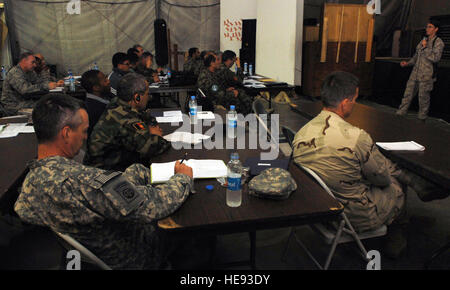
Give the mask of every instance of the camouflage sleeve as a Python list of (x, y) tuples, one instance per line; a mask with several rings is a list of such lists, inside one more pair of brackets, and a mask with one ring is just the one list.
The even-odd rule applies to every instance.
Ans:
[(122, 143), (124, 147), (128, 150), (140, 153), (142, 159), (144, 159), (160, 154), (170, 147), (170, 142), (161, 137), (157, 135), (150, 134), (148, 125), (141, 121), (136, 120), (135, 122), (128, 122), (125, 126), (129, 132), (125, 138)]
[(418, 47), (416, 50), (415, 54), (414, 55), (407, 63), (408, 66), (414, 66), (416, 64), (418, 56), (418, 52), (420, 48)]
[(10, 77), (9, 82), (10, 86), (20, 94), (23, 96), (25, 96), (32, 93), (41, 91), (42, 90), (49, 90), (48, 83), (39, 83), (34, 85), (27, 81), (25, 78), (21, 77)]
[(167, 183), (153, 187), (150, 184), (150, 169), (140, 164), (134, 164), (125, 170), (124, 175), (128, 180), (136, 185), (137, 190), (143, 193), (145, 197), (144, 201), (138, 209), (132, 215), (135, 217), (139, 217), (140, 220), (144, 219), (150, 222), (151, 221), (167, 217), (179, 208), (189, 195), (190, 187), (192, 180), (189, 176), (182, 174), (175, 174)]
[(387, 159), (381, 153), (378, 149), (376, 145), (372, 140), (369, 134), (362, 130), (362, 131), (359, 137), (356, 145), (355, 150), (356, 155), (360, 162), (363, 176), (365, 176), (367, 180), (376, 186), (384, 187), (391, 184), (391, 180), (389, 172), (389, 163)]
[(236, 76), (239, 83), (242, 84), (244, 80), (245, 77), (242, 69), (240, 67), (239, 69), (238, 67)]
[(444, 43), (441, 39), (436, 39), (435, 44), (433, 48), (429, 47), (425, 48), (423, 52), (424, 57), (430, 61), (434, 63), (435, 63), (439, 62), (442, 56), (445, 44)]

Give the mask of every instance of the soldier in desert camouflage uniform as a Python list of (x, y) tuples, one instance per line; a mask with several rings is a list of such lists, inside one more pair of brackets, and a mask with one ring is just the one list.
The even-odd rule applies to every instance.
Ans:
[(51, 95), (38, 102), (33, 113), (34, 126), (38, 140), (38, 160), (31, 162), (29, 172), (23, 184), (21, 192), (15, 205), (15, 210), (22, 220), (32, 224), (49, 227), (54, 231), (70, 235), (90, 250), (113, 269), (158, 269), (164, 259), (159, 236), (155, 231), (155, 222), (169, 215), (179, 208), (187, 198), (192, 180), (192, 169), (183, 164), (175, 164), (175, 175), (165, 184), (155, 187), (150, 186), (150, 170), (139, 164), (132, 165), (123, 172), (106, 171), (99, 169), (85, 166), (72, 160), (79, 150), (87, 137), (88, 115), (80, 102), (65, 95)]
[(36, 97), (31, 94), (44, 91), (56, 88), (58, 86), (65, 86), (63, 81), (57, 82), (49, 82), (47, 78), (40, 79), (34, 70), (36, 66), (35, 57), (30, 53), (23, 53), (19, 59), (19, 63), (9, 71), (3, 83), (3, 87), (1, 99), (0, 101), (2, 105), (6, 115), (16, 115), (19, 110), (26, 108), (32, 108), (36, 102)]
[(406, 246), (406, 241), (403, 224), (404, 224), (405, 194), (403, 190), (407, 186), (411, 186), (423, 201), (447, 197), (449, 192), (433, 190), (433, 185), (429, 184), (423, 179), (399, 168), (380, 153), (370, 136), (365, 131), (351, 125), (344, 120), (350, 115), (358, 95), (358, 79), (353, 75), (342, 72), (332, 74), (325, 79), (321, 92), (324, 108), (322, 112), (302, 128), (295, 136), (293, 144), (295, 162), (309, 168), (317, 173), (324, 181), (332, 191), (337, 199), (345, 206), (344, 211), (357, 231), (361, 232), (375, 229), (383, 225), (391, 225), (395, 220), (398, 227), (390, 228), (393, 233), (386, 246), (385, 253), (392, 257), (396, 257)]
[(210, 55), (205, 58), (205, 69), (200, 74), (197, 83), (197, 87), (201, 89), (208, 98), (216, 105), (221, 105), (228, 109), (230, 108), (230, 105), (235, 105), (237, 112), (245, 115), (250, 113), (252, 108), (252, 99), (241, 90), (236, 89), (227, 85), (226, 79), (222, 78), (217, 72), (220, 66), (218, 60), (215, 55)]
[(134, 163), (141, 163), (148, 165), (151, 157), (160, 154), (170, 147), (170, 143), (162, 138), (162, 130), (152, 118), (143, 113), (147, 105), (149, 98), (148, 89), (148, 83), (143, 76), (135, 73), (129, 73), (122, 78), (119, 83), (118, 93), (118, 97), (110, 103), (94, 128), (88, 140), (87, 152), (84, 160), (84, 164), (106, 169), (122, 170)]
[(439, 29), (439, 23), (431, 20), (426, 29), (427, 33), (427, 38), (423, 40), (418, 44), (415, 55), (410, 61), (401, 63), (401, 67), (414, 66), (405, 90), (404, 96), (397, 112), (398, 115), (405, 115), (407, 112), (412, 100), (418, 92), (419, 94), (419, 107), (418, 118), (422, 120), (426, 119), (428, 114), (430, 103), (430, 95), (433, 88), (433, 84), (436, 80), (436, 74), (437, 64), (441, 59), (445, 44), (436, 34)]

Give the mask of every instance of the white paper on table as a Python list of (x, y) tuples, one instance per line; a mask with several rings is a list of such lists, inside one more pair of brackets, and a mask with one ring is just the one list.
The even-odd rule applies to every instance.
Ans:
[(253, 76), (249, 76), (249, 78), (257, 79), (261, 79), (266, 78), (262, 76), (252, 75)]
[[(214, 178), (223, 177), (227, 175), (227, 167), (223, 160), (219, 160), (207, 159), (203, 160), (197, 159), (192, 159), (188, 160), (185, 160), (183, 164), (190, 166), (193, 170), (193, 179), (204, 178)], [(162, 183), (168, 181), (174, 174), (174, 168), (176, 161), (161, 163), (152, 163), (150, 167), (151, 171), (151, 183)]]
[[(0, 138), (5, 138), (16, 137), (20, 132), (26, 125), (26, 123), (12, 123), (10, 124), (0, 125)], [(5, 127), (6, 125), (6, 129)]]
[(173, 142), (180, 142), (190, 144), (194, 144), (194, 145), (202, 142), (202, 140), (205, 140), (210, 138), (210, 136), (197, 133), (191, 134), (193, 133), (187, 132), (179, 132), (177, 131), (162, 137), (168, 141)]
[(26, 126), (22, 128), (19, 133), (35, 133), (34, 127), (32, 126)]
[(156, 121), (159, 123), (176, 123), (183, 122), (182, 114), (177, 116), (172, 116), (156, 117)]
[(404, 142), (377, 142), (376, 144), (382, 148), (389, 151), (424, 151), (425, 147), (413, 141), (408, 141)]
[(215, 116), (213, 112), (209, 111), (200, 111), (202, 112), (197, 112), (197, 117), (198, 119), (209, 120), (214, 120), (215, 118)]
[(182, 116), (182, 114), (181, 110), (176, 110), (178, 111), (164, 111), (163, 114), (164, 117), (169, 117)]
[(57, 87), (57, 88), (49, 90), (49, 92), (63, 92), (64, 90), (64, 88), (62, 87)]
[(160, 84), (158, 83), (151, 83), (153, 84), (149, 85), (149, 88), (159, 88), (160, 86)]

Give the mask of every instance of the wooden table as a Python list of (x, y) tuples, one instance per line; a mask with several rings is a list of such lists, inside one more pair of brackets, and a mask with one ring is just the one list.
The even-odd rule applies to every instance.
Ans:
[[(298, 189), (292, 193), (289, 199), (281, 201), (270, 200), (257, 198), (249, 195), (245, 185), (242, 195), (242, 206), (235, 208), (226, 206), (226, 188), (221, 186), (216, 179), (195, 180), (195, 194), (191, 194), (181, 208), (169, 217), (158, 222), (159, 228), (167, 234), (201, 234), (210, 235), (243, 232), (249, 232), (251, 240), (250, 264), (255, 267), (256, 230), (268, 229), (313, 223), (336, 218), (343, 209), (342, 205), (329, 195), (303, 171), (292, 163), (289, 170), (297, 183)], [(209, 150), (203, 149), (188, 149), (176, 150), (171, 148), (165, 154), (152, 158), (152, 162), (167, 162), (184, 158), (184, 152), (188, 152), (188, 159), (220, 159), (229, 162), (231, 152), (238, 152), (241, 162), (244, 163), (247, 158), (259, 156), (261, 150), (242, 149), (244, 150), (220, 149)], [(175, 129), (162, 125), (164, 131), (168, 133)], [(213, 191), (206, 190), (206, 185), (214, 185)]]
[[(7, 203), (9, 199), (14, 199), (16, 193), (14, 189), (20, 186), (26, 174), (28, 162), (36, 158), (37, 156), (37, 140), (35, 134), (28, 133), (24, 134), (20, 133), (17, 137), (7, 138), (0, 138), (0, 200), (1, 200)], [(26, 123), (29, 118), (14, 118), (16, 119), (0, 120), (0, 124), (13, 123)]]
[[(354, 107), (353, 111), (346, 121), (364, 130), (371, 135), (372, 139), (376, 142), (414, 141), (426, 147), (424, 152), (410, 152), (388, 151), (380, 149), (386, 156), (403, 167), (445, 188), (450, 188), (450, 157), (449, 153), (450, 143), (450, 133), (432, 126), (419, 120), (412, 120), (392, 114), (380, 111), (371, 107), (357, 103)], [(302, 116), (311, 119), (315, 117), (321, 111), (323, 106), (321, 101), (311, 103), (306, 103), (295, 109)], [(298, 131), (301, 127), (295, 127), (295, 116), (291, 119), (292, 129)]]

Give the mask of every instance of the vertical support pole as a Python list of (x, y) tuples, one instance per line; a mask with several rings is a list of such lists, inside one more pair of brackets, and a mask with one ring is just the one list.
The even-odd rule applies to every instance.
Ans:
[(360, 24), (361, 12), (361, 8), (358, 8), (358, 13), (357, 28), (357, 32), (355, 48), (355, 52), (354, 63), (357, 63), (358, 55), (359, 42)]
[(372, 17), (369, 21), (368, 33), (367, 42), (366, 53), (366, 57), (365, 61), (368, 62), (370, 62), (372, 58), (372, 50), (373, 42), (374, 24), (374, 18), (372, 15)]
[(326, 62), (327, 52), (328, 31), (328, 17), (324, 17), (323, 27), (322, 36), (322, 41), (321, 56), (320, 61), (321, 63), (325, 63)]
[(340, 55), (341, 46), (343, 30), (343, 26), (344, 14), (345, 5), (342, 6), (342, 7), (340, 23), (340, 30), (338, 42), (337, 54), (336, 59), (336, 63), (339, 63)]
[(174, 47), (173, 51), (174, 61), (174, 67), (175, 71), (178, 71), (178, 46), (179, 45), (175, 44), (172, 46)]
[(170, 34), (170, 30), (168, 27), (167, 31), (167, 35), (168, 49), (168, 64), (169, 68), (172, 68), (172, 56), (171, 43)]

